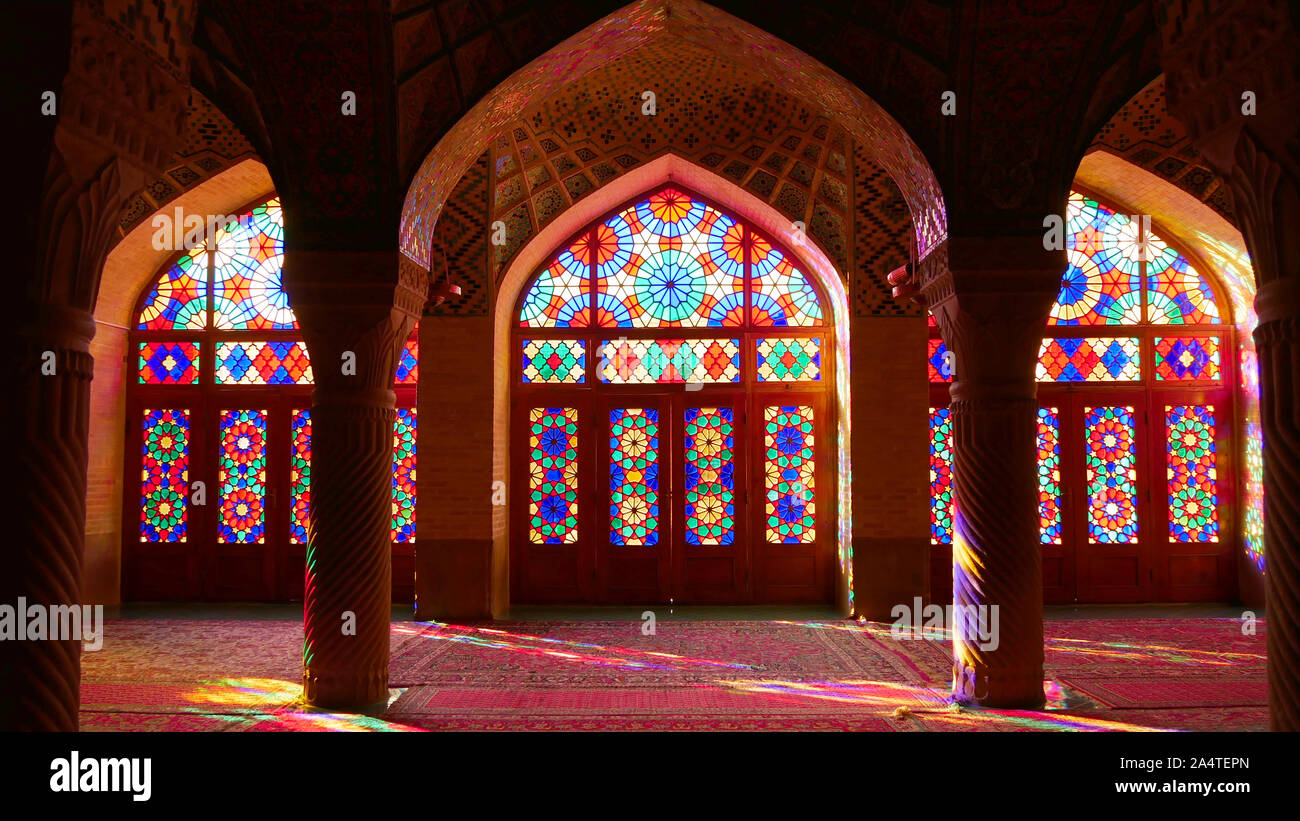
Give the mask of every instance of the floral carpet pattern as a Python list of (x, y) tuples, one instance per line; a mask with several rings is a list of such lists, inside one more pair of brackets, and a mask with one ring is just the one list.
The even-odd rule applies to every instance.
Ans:
[(960, 709), (948, 702), (952, 644), (941, 638), (895, 637), (888, 624), (846, 621), (659, 621), (654, 635), (643, 635), (640, 621), (545, 621), (460, 624), (394, 622), (391, 628), (390, 699), (386, 710), (376, 716), (325, 712), (300, 704), (302, 623), (288, 620), (134, 619), (108, 620), (102, 650), (83, 654), (81, 729), (89, 731), (759, 730), (985, 731), (1088, 730), (1265, 730), (1268, 722), (1263, 621), (1251, 636), (1233, 619), (1082, 619), (1046, 621), (1046, 708), (1038, 711)]

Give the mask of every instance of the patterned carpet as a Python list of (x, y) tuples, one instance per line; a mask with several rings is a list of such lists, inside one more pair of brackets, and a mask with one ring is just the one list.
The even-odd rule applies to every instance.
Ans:
[(1230, 619), (1176, 619), (1083, 619), (1046, 622), (1048, 708), (1041, 711), (965, 711), (947, 704), (952, 645), (940, 640), (892, 638), (888, 625), (852, 622), (659, 620), (656, 636), (642, 635), (640, 621), (541, 621), (459, 625), (395, 622), (391, 629), (390, 706), (379, 716), (325, 713), (300, 705), (302, 623), (282, 620), (109, 619), (103, 649), (83, 656), (82, 730), (140, 731), (453, 730), (870, 730), (882, 731), (1051, 730), (1262, 730), (1267, 728), (1263, 622), (1255, 636), (1242, 636), (1239, 623)]

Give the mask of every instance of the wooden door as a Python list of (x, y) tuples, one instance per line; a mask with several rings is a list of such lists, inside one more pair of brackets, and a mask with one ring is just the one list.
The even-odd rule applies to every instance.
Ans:
[(824, 394), (789, 391), (756, 393), (751, 403), (749, 439), (752, 454), (750, 487), (757, 500), (750, 507), (755, 599), (767, 603), (822, 603), (832, 595), (835, 534), (831, 530), (835, 488), (828, 467), (829, 455), (835, 451), (832, 428), (829, 424)]
[(1140, 389), (1072, 393), (1068, 427), (1063, 431), (1074, 458), (1067, 484), (1078, 490), (1071, 494), (1070, 521), (1066, 528), (1076, 560), (1076, 600), (1092, 602), (1135, 602), (1151, 600), (1154, 588), (1151, 566), (1151, 520), (1149, 456), (1149, 423), (1144, 394)]
[(675, 600), (690, 603), (741, 603), (753, 600), (750, 578), (750, 531), (747, 513), (749, 492), (748, 482), (747, 410), (744, 393), (684, 392), (675, 397), (672, 423), (680, 431), (674, 451), (672, 513), (674, 520), (672, 547), (673, 565), (673, 595)]
[(290, 514), (288, 494), (291, 403), (271, 390), (214, 391), (209, 397), (209, 426), (215, 436), (209, 444), (211, 459), (206, 466), (210, 522), (203, 545), (203, 599), (214, 601), (268, 601), (278, 599), (278, 568), (287, 563)]
[(608, 603), (656, 603), (672, 601), (674, 587), (672, 554), (676, 521), (675, 499), (680, 493), (675, 467), (679, 465), (680, 439), (673, 421), (671, 397), (661, 393), (620, 392), (617, 396), (604, 397), (599, 404), (596, 478), (592, 488), (599, 489), (595, 505), (603, 514), (595, 518), (599, 528), (595, 536), (599, 600)]
[(1231, 396), (1224, 389), (1153, 392), (1149, 415), (1154, 436), (1150, 455), (1151, 490), (1153, 511), (1152, 538), (1156, 550), (1151, 571), (1157, 601), (1222, 601), (1230, 599), (1235, 589), (1235, 569), (1230, 546), (1233, 542), (1232, 518), (1234, 477)]
[(596, 566), (592, 546), (597, 518), (592, 499), (596, 473), (594, 465), (598, 428), (590, 396), (572, 391), (527, 396), (516, 404), (512, 422), (514, 484), (511, 497), (520, 501), (511, 506), (511, 585), (515, 601), (534, 603), (595, 602)]

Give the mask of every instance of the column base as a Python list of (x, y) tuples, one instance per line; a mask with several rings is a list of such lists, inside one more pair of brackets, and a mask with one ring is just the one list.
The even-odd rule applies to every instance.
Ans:
[(953, 665), (953, 700), (960, 704), (992, 708), (1037, 709), (1045, 705), (1046, 699), (1043, 687), (1043, 668), (1001, 668), (994, 670), (967, 666), (959, 662)]
[(388, 671), (387, 666), (359, 672), (333, 673), (310, 669), (304, 670), (303, 689), (303, 698), (310, 706), (334, 709), (345, 709), (358, 712), (372, 711), (377, 707), (386, 707), (389, 695), (388, 688)]

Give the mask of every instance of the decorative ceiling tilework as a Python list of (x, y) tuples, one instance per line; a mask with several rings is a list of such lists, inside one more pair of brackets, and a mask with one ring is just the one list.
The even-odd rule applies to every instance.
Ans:
[(853, 313), (857, 316), (921, 316), (924, 312), (921, 307), (905, 300), (895, 300), (885, 276), (892, 270), (908, 262), (908, 250), (912, 240), (912, 226), (908, 207), (900, 191), (883, 169), (870, 161), (862, 148), (855, 146), (853, 187), (854, 201), (854, 277), (850, 289)]
[(1126, 103), (1100, 130), (1089, 150), (1104, 150), (1119, 156), (1172, 183), (1203, 202), (1231, 222), (1235, 222), (1229, 193), (1223, 183), (1208, 167), (1188, 136), (1184, 127), (1167, 110), (1164, 75), (1161, 75)]
[(125, 204), (117, 235), (122, 238), (141, 221), (181, 194), (241, 160), (256, 155), (252, 145), (228, 117), (197, 90), (192, 90), (186, 121), (186, 142), (173, 158), (175, 163), (163, 176), (148, 185)]
[(453, 282), (461, 287), (462, 293), (440, 306), (429, 308), (428, 313), (435, 316), (485, 316), (488, 310), (490, 286), (487, 270), (487, 252), (490, 229), (488, 217), (489, 185), (489, 153), (485, 152), (461, 179), (440, 215), (434, 231), (434, 248), (441, 253), (435, 253), (435, 274), (441, 273), (443, 252)]
[[(493, 219), (507, 223), (507, 244), (493, 248), (493, 272), (499, 277), (518, 248), (551, 219), (590, 191), (669, 151), (701, 164), (755, 193), (793, 221), (799, 221), (842, 273), (850, 268), (847, 135), (819, 113), (751, 71), (725, 61), (704, 47), (664, 41), (650, 44), (601, 67), (526, 112), (493, 143), (494, 192)], [(643, 113), (646, 90), (655, 93), (655, 115)]]

